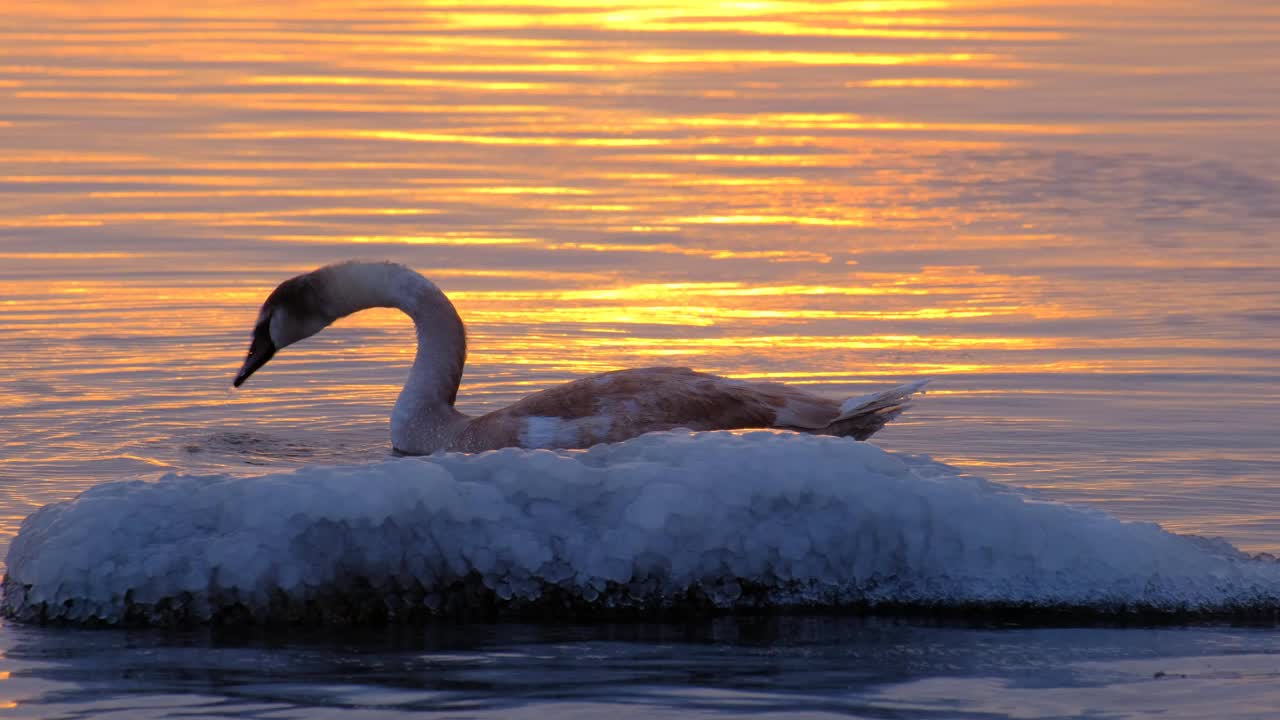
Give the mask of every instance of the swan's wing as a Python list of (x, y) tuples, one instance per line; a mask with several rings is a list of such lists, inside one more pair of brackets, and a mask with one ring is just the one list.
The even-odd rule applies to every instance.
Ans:
[(697, 430), (776, 427), (800, 430), (820, 430), (840, 416), (840, 402), (780, 384), (747, 382), (701, 373), (684, 368), (645, 368), (612, 372), (586, 378), (531, 395), (506, 408), (475, 419), (459, 439), (459, 449), (482, 449), (512, 445), (553, 448), (586, 447), (599, 442), (614, 442), (652, 431), (684, 427)]

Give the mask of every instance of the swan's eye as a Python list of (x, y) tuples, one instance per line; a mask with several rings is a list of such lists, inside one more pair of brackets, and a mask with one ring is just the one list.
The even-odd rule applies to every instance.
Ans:
[(252, 341), (252, 345), (274, 345), (270, 331), (271, 321), (270, 314), (261, 319), (256, 325), (253, 332)]

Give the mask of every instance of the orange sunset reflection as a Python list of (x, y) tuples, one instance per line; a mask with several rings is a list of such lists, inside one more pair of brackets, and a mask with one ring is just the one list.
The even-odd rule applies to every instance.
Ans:
[[(1276, 316), (1276, 54), (1261, 51), (1274, 33), (1274, 15), (1235, 3), (1210, 9), (1145, 0), (1065, 6), (1041, 0), (764, 0), (665, 4), (568, 0), (391, 3), (364, 1), (53, 2), (6, 4), (0, 43), (0, 371), (11, 426), (0, 471), (33, 475), (68, 457), (108, 457), (149, 474), (155, 458), (104, 420), (101, 447), (54, 428), (116, 405), (147, 419), (148, 439), (216, 422), (215, 410), (231, 407), (247, 423), (367, 428), (377, 440), (413, 352), (413, 328), (394, 311), (369, 311), (285, 352), (248, 392), (226, 392), (260, 301), (283, 278), (345, 257), (386, 258), (414, 266), (451, 295), (470, 330), (470, 358), (461, 398), (481, 410), (577, 374), (648, 364), (677, 364), (744, 377), (803, 383), (834, 394), (919, 375), (940, 376), (936, 418), (959, 406), (956, 394), (991, 404), (977, 422), (999, 423), (1013, 385), (1136, 377), (1263, 378), (1273, 367), (1280, 339), (1261, 324)], [(985, 461), (955, 438), (938, 457)], [(12, 532), (17, 515), (0, 519), (0, 534)]]

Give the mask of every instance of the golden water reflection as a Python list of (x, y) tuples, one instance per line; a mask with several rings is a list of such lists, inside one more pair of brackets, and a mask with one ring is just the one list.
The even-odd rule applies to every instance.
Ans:
[[(1049, 418), (1093, 382), (1118, 387), (1174, 376), (1206, 388), (1274, 376), (1276, 307), (1280, 60), (1270, 49), (1280, 18), (1253, 3), (1179, 4), (1134, 0), (1069, 7), (1040, 0), (908, 0), (596, 3), (579, 0), (383, 3), (274, 0), (254, 3), (7, 3), (0, 33), (0, 384), (1, 474), (55, 477), (69, 458), (152, 471), (137, 437), (169, 439), (193, 426), (326, 424), (370, 429), (376, 439), (413, 349), (411, 328), (395, 312), (368, 312), (283, 354), (248, 393), (226, 394), (258, 302), (285, 276), (352, 255), (408, 262), (451, 293), (473, 338), (463, 400), (480, 410), (575, 374), (659, 362), (811, 385), (831, 394), (919, 375), (939, 375), (937, 410), (893, 429), (939, 457), (1034, 474), (1064, 473), (1085, 486), (1105, 468), (1080, 465), (1069, 450), (1025, 462), (1018, 447), (982, 446), (956, 428), (977, 427), (993, 439), (1044, 426), (1041, 444), (1098, 427), (1087, 409), (1067, 428)], [(1021, 398), (1052, 386), (1056, 405), (1005, 417)], [(24, 486), (23, 504), (62, 496), (57, 489)], [(1, 509), (0, 536), (25, 513)], [(1196, 422), (1213, 407), (1185, 400)], [(957, 409), (987, 402), (985, 414)]]

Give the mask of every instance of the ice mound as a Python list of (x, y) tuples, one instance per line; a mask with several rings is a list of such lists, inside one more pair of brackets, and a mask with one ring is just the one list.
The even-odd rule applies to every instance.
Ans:
[(591, 612), (658, 612), (691, 604), (698, 608), (878, 606), (941, 608), (976, 605), (1210, 612), (1280, 607), (1280, 563), (1246, 556), (1225, 543), (1172, 534), (1155, 525), (1121, 522), (1104, 513), (1030, 498), (1026, 494), (923, 460), (898, 456), (867, 443), (798, 434), (671, 432), (581, 451), (518, 450), (396, 459), (358, 466), (310, 467), (252, 478), (172, 474), (156, 482), (112, 482), (38, 511), (26, 520), (9, 550), (3, 613), (22, 620), (90, 622), (399, 621), (443, 614), (520, 612), (569, 617)]

